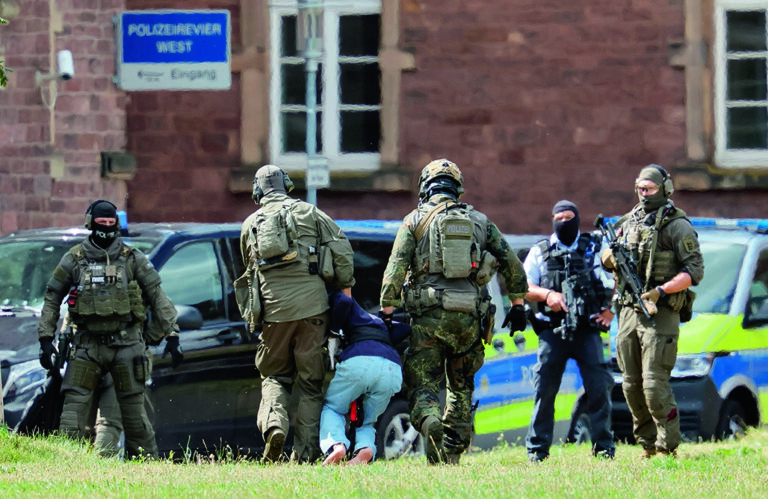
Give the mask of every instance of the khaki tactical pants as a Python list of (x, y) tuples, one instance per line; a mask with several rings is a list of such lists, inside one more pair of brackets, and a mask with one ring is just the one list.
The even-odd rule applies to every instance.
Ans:
[(655, 448), (672, 451), (681, 443), (680, 420), (675, 400), (670, 385), (670, 376), (676, 360), (679, 331), (679, 314), (665, 305), (659, 305), (657, 314), (653, 316), (655, 325), (641, 313), (636, 312), (632, 306), (622, 307), (619, 317), (619, 328), (616, 347), (618, 364), (623, 374), (623, 391), (633, 419), (633, 431), (636, 441), (645, 448)]
[(272, 428), (280, 428), (287, 436), (290, 424), (288, 410), (290, 398), (295, 380), (298, 396), (298, 406), (296, 410), (294, 446), (291, 460), (298, 462), (312, 462), (320, 458), (319, 439), (319, 424), (323, 401), (323, 383), (326, 372), (325, 335), (329, 314), (324, 313), (309, 318), (281, 323), (264, 323), (260, 344), (256, 356), (256, 365), (262, 377), (262, 396), (257, 419), (258, 427), (264, 438)]
[(77, 336), (75, 358), (69, 364), (63, 382), (64, 404), (61, 418), (60, 429), (73, 437), (92, 439), (95, 408), (99, 402), (95, 400), (96, 391), (103, 377), (109, 372), (113, 380), (125, 437), (126, 457), (131, 458), (139, 456), (158, 457), (158, 452), (154, 430), (147, 415), (144, 403), (144, 392), (147, 368), (138, 367), (144, 356), (146, 346), (136, 337), (135, 343), (123, 341), (111, 344), (98, 341), (98, 336), (85, 334)]

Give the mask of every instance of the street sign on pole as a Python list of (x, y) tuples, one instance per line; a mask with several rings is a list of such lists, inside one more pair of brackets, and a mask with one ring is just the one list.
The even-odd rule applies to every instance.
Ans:
[(230, 12), (225, 10), (147, 10), (122, 12), (116, 19), (117, 29), (117, 68), (116, 85), (125, 90), (227, 90), (231, 85), (230, 52)]
[(306, 180), (307, 188), (316, 189), (326, 188), (330, 186), (330, 178), (327, 158), (320, 156), (313, 156), (308, 157), (307, 174)]

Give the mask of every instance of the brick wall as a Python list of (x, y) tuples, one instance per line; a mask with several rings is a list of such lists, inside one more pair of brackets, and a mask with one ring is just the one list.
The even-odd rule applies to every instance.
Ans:
[[(114, 31), (111, 19), (123, 5), (122, 0), (28, 0), (19, 3), (19, 13), (9, 24), (0, 27), (0, 44), (5, 52), (6, 64), (13, 69), (6, 89), (0, 91), (0, 235), (19, 229), (52, 226), (63, 226), (82, 223), (84, 210), (93, 199), (106, 197), (122, 207), (125, 202), (125, 182), (102, 180), (100, 173), (100, 152), (125, 149), (125, 96), (110, 83), (114, 70)], [(68, 82), (56, 81), (57, 97), (52, 111), (47, 108), (35, 83), (35, 71), (55, 71), (55, 53), (64, 49), (72, 50), (76, 77)], [(45, 97), (51, 100), (51, 95), (46, 86)]]
[(456, 9), (446, 9), (440, 0), (405, 2), (403, 49), (415, 52), (417, 70), (403, 76), (403, 155), (406, 160), (421, 165), (431, 156), (448, 155), (460, 165), (466, 178), (466, 198), (510, 232), (551, 231), (551, 205), (565, 197), (579, 204), (586, 229), (598, 211), (614, 214), (626, 211), (633, 203), (631, 184), (640, 166), (649, 162), (668, 164), (684, 160), (684, 74), (667, 64), (667, 45), (670, 39), (682, 37), (683, 22), (681, 2), (650, 0), (595, 0), (569, 3), (541, 0), (470, 0), (452, 3)]

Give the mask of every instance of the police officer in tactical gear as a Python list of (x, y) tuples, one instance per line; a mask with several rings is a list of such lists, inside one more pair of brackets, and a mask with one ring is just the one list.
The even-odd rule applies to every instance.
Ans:
[[(581, 233), (579, 229), (579, 213), (575, 204), (565, 199), (555, 204), (552, 211), (554, 233), (531, 248), (524, 263), (529, 289), (526, 299), (537, 304), (533, 326), (539, 337), (538, 360), (534, 370), (533, 384), (536, 392), (533, 411), (526, 441), (528, 455), (530, 462), (540, 462), (548, 457), (553, 437), (555, 400), (568, 359), (573, 358), (577, 363), (584, 385), (587, 403), (586, 412), (590, 419), (593, 456), (613, 458), (615, 451), (611, 429), (611, 405), (610, 392), (613, 386), (613, 379), (605, 362), (599, 328), (607, 330), (612, 320), (611, 303), (613, 288), (612, 276), (600, 268), (599, 257), (603, 239), (598, 233)], [(565, 312), (574, 312), (575, 322), (566, 320)], [(564, 293), (564, 285), (569, 291)]]
[[(674, 191), (671, 176), (659, 165), (651, 164), (641, 169), (634, 183), (639, 203), (616, 223), (618, 241), (626, 248), (636, 264), (638, 276), (643, 286), (642, 298), (652, 316), (648, 318), (638, 308), (619, 277), (617, 288), (619, 330), (616, 341), (617, 360), (623, 375), (623, 391), (633, 419), (633, 433), (638, 444), (642, 446), (641, 458), (649, 458), (657, 454), (674, 456), (681, 441), (680, 417), (669, 381), (676, 357), (680, 322), (689, 319), (694, 295), (688, 288), (700, 282), (703, 277), (704, 267), (697, 235), (685, 213), (674, 205), (669, 198)], [(616, 267), (611, 249), (603, 250), (602, 258), (603, 266), (611, 271)]]
[(123, 242), (120, 236), (115, 204), (97, 199), (86, 210), (85, 225), (92, 233), (68, 251), (60, 261), (47, 285), (38, 331), (41, 348), (40, 363), (46, 370), (52, 367), (52, 355), (57, 353), (53, 343), (62, 301), (67, 298), (69, 317), (75, 334), (73, 352), (70, 356), (62, 387), (64, 398), (60, 429), (71, 436), (92, 438), (95, 400), (94, 393), (103, 377), (110, 373), (113, 380), (125, 435), (126, 457), (157, 457), (158, 453), (154, 432), (144, 407), (144, 387), (149, 375), (149, 363), (145, 350), (145, 339), (157, 344), (163, 337), (146, 339), (143, 328), (148, 304), (166, 340), (166, 352), (171, 354), (175, 367), (182, 359), (177, 330), (175, 308), (162, 289), (160, 276), (144, 254)]
[[(383, 279), (380, 301), (383, 316), (391, 316), (394, 308), (402, 304), (412, 319), (412, 333), (404, 364), (404, 378), (411, 410), (411, 420), (421, 431), (427, 446), (427, 459), (430, 464), (445, 462), (456, 463), (470, 442), (472, 401), (475, 374), (483, 364), (484, 348), (481, 339), (486, 335), (480, 328), (491, 313), (484, 289), (496, 269), (504, 279), (511, 303), (518, 306), (510, 317), (513, 331), (524, 329), (526, 323), (522, 305), (527, 289), (524, 271), (517, 256), (495, 225), (484, 214), (457, 200), (463, 192), (463, 177), (457, 165), (446, 159), (437, 159), (423, 168), (419, 180), (419, 207), (405, 217), (398, 231)], [(447, 377), (446, 411), (441, 410), (438, 392)]]
[[(319, 447), (319, 423), (323, 402), (323, 382), (326, 372), (326, 356), (324, 352), (329, 306), (326, 284), (349, 295), (354, 282), (353, 251), (344, 233), (330, 217), (311, 204), (291, 198), (286, 194), (293, 189), (293, 184), (285, 171), (273, 165), (265, 165), (255, 173), (252, 197), (259, 207), (241, 226), (241, 252), (248, 273), (253, 270), (261, 307), (262, 333), (256, 356), (256, 365), (262, 377), (262, 396), (257, 419), (258, 427), (266, 443), (264, 457), (265, 462), (276, 462), (282, 460), (284, 442), (289, 429), (288, 404), (294, 381), (299, 394), (291, 462), (312, 463), (322, 456)], [(326, 267), (332, 269), (327, 276), (323, 271)]]

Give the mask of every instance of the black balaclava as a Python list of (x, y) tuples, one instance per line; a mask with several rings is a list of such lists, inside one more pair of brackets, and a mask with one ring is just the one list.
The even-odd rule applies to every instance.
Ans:
[(566, 200), (561, 200), (555, 204), (552, 211), (552, 215), (565, 211), (571, 211), (574, 213), (574, 217), (570, 220), (564, 221), (553, 221), (553, 229), (559, 240), (566, 246), (571, 246), (578, 236), (580, 221), (578, 209), (574, 203)]
[[(119, 231), (119, 224), (117, 223), (117, 214), (114, 205), (108, 202), (102, 201), (93, 206), (91, 213), (91, 241), (96, 245), (103, 249), (108, 248), (114, 240)], [(94, 222), (98, 218), (114, 218), (116, 223), (112, 225), (105, 225)]]

